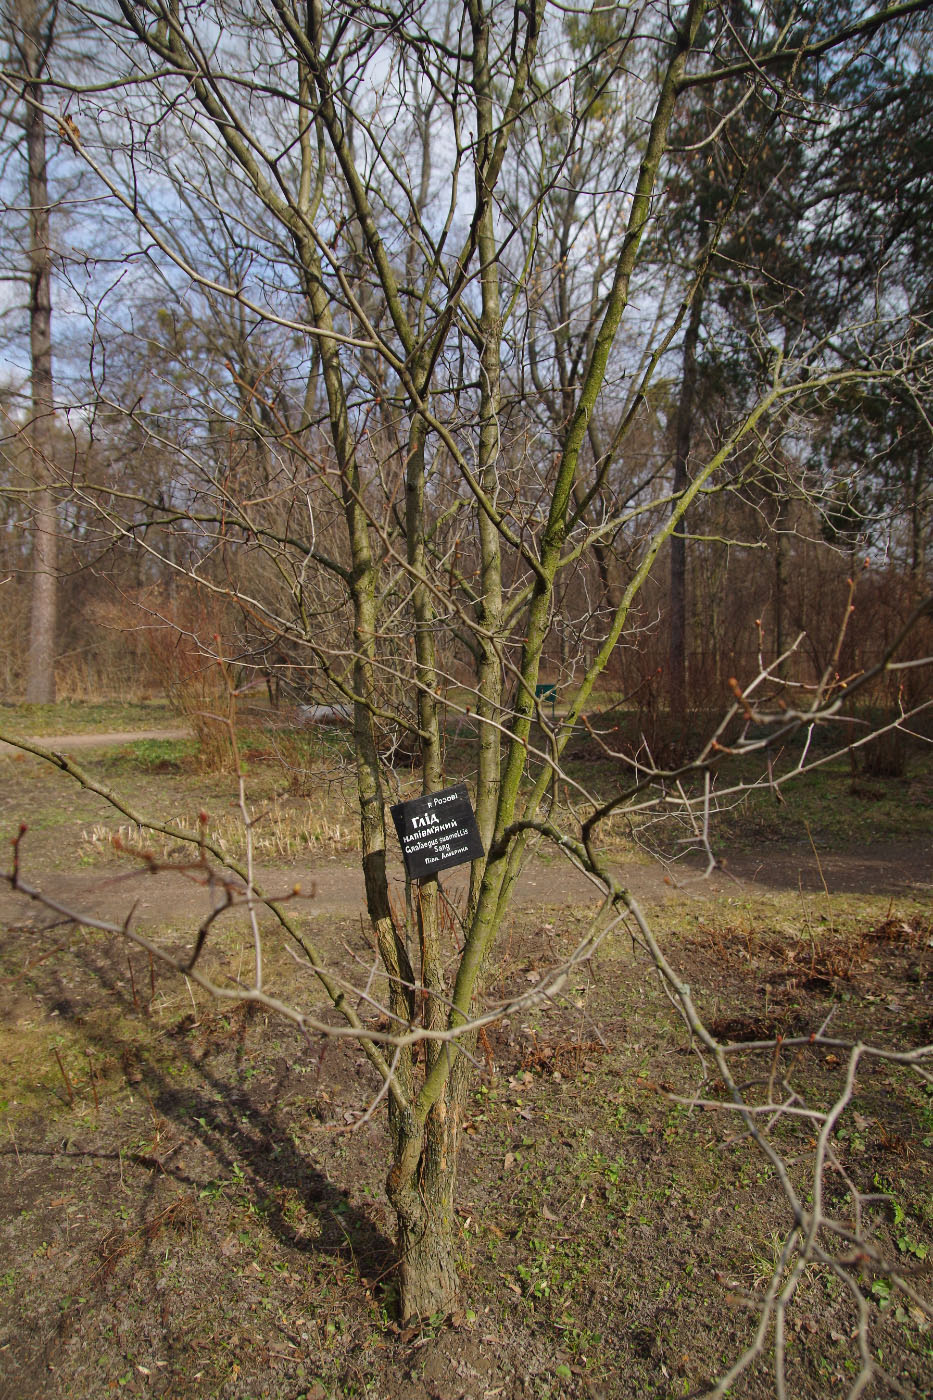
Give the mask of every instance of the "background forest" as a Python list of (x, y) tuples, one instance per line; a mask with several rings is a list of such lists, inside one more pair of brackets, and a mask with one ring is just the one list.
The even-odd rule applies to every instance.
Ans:
[[(307, 626), (339, 648), (340, 614), (325, 566), (304, 570), (297, 627), (295, 561), (310, 530), (326, 554), (340, 510), (320, 340), (307, 323), (308, 257), (295, 246), (295, 220), (306, 220), (341, 354), (348, 417), (372, 514), (389, 550), (406, 551), (401, 490), (409, 448), (402, 317), (432, 350), (425, 495), (437, 570), (475, 577), (479, 555), (458, 460), (486, 469), (477, 440), (495, 412), (496, 499), (518, 538), (537, 548), (554, 474), (604, 315), (651, 117), (643, 99), (663, 54), (665, 26), (692, 18), (630, 7), (542, 15), (532, 71), (496, 162), (487, 254), (478, 253), (474, 100), (461, 111), (469, 12), (393, 13), (334, 11), (326, 56), (344, 142), (364, 191), (382, 253), (361, 226), (347, 160), (305, 98), (284, 15), (274, 14), (275, 42), (259, 16), (206, 18), (221, 64), (257, 66), (218, 148), (212, 128), (232, 101), (212, 77), (202, 96), (183, 78), (182, 49), (158, 48), (160, 12), (132, 6), (112, 14), (20, 5), (5, 13), (4, 313), (3, 691), (80, 697), (164, 684), (140, 621), (184, 612), (202, 644), (219, 630), (238, 665), (277, 670), (292, 696), (333, 701), (340, 684), (307, 648)], [(699, 21), (630, 273), (627, 311), (584, 431), (569, 533), (581, 541), (560, 580), (544, 654), (546, 677), (565, 687), (593, 657), (660, 521), (699, 470), (728, 449), (657, 558), (604, 673), (612, 688), (647, 712), (716, 709), (727, 682), (804, 632), (808, 675), (820, 675), (832, 656), (848, 577), (871, 564), (838, 667), (852, 674), (892, 636), (923, 592), (931, 545), (926, 325), (929, 312), (930, 77), (925, 5), (896, 6), (885, 25), (864, 24), (858, 7), (713, 8)], [(490, 12), (490, 140), (516, 56), (507, 15)], [(471, 664), (449, 627), (442, 667), (452, 683), (467, 680)], [(742, 440), (732, 440), (776, 374), (784, 390)], [(482, 366), (485, 314), (496, 326), (495, 380)], [(484, 255), (495, 263), (495, 308), (482, 305)], [(42, 680), (28, 677), (30, 637), (41, 656)], [(252, 619), (240, 591), (269, 618)]]

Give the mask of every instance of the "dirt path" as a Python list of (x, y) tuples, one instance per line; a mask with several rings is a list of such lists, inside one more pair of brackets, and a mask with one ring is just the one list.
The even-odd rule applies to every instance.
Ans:
[[(770, 890), (841, 894), (866, 893), (921, 896), (933, 893), (933, 832), (929, 838), (816, 855), (810, 845), (786, 846), (730, 855), (707, 878), (702, 862), (681, 862), (670, 868), (646, 857), (616, 864), (617, 873), (638, 900), (655, 904), (675, 894), (705, 903), (726, 895), (750, 897)], [(203, 917), (208, 897), (203, 887), (188, 877), (167, 872), (154, 879), (115, 861), (104, 866), (52, 872), (30, 871), (33, 882), (70, 909), (121, 922), (135, 903), (139, 928), (191, 923)], [(286, 867), (264, 867), (259, 880), (268, 894), (285, 894), (297, 884), (307, 893), (301, 912), (313, 919), (357, 919), (365, 906), (361, 870), (352, 856), (320, 856)], [(552, 858), (538, 858), (528, 861), (516, 888), (516, 904), (550, 910), (599, 902), (599, 887), (567, 862)], [(54, 751), (115, 747), (141, 740), (171, 740), (189, 737), (188, 729), (176, 728), (44, 736), (33, 741)], [(465, 868), (446, 873), (441, 883), (455, 904), (462, 904), (467, 880)], [(0, 919), (23, 919), (22, 898), (0, 890)], [(394, 899), (405, 904), (400, 865), (394, 885)]]
[[(766, 861), (751, 855), (738, 856), (706, 878), (702, 868), (681, 866), (669, 875), (660, 864), (647, 861), (618, 865), (618, 873), (638, 900), (655, 904), (673, 896), (707, 904), (728, 894), (741, 899), (776, 890), (839, 894), (871, 893), (919, 897), (933, 893), (933, 843), (874, 848), (870, 854), (835, 853), (822, 856), (818, 865), (810, 848), (769, 854)], [(115, 863), (105, 868), (31, 875), (35, 885), (70, 909), (121, 923), (135, 906), (135, 923), (142, 930), (168, 925), (192, 925), (203, 917), (208, 905), (208, 893), (196, 879), (168, 872), (155, 878)], [(261, 872), (262, 887), (271, 895), (285, 896), (298, 884), (305, 896), (294, 904), (295, 911), (314, 920), (358, 920), (365, 906), (360, 867), (350, 858), (323, 858), (287, 867), (267, 868)], [(540, 860), (529, 861), (518, 882), (515, 905), (550, 911), (599, 903), (599, 888), (568, 863)], [(0, 891), (0, 920), (17, 921), (28, 915), (21, 897)], [(455, 905), (462, 906), (466, 883), (465, 869), (443, 876), (443, 888)], [(404, 886), (399, 874), (392, 891), (400, 908), (404, 906)]]

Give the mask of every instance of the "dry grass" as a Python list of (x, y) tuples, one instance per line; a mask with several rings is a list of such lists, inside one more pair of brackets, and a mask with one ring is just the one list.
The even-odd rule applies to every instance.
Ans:
[[(358, 849), (359, 833), (356, 821), (336, 818), (319, 806), (274, 796), (269, 802), (247, 804), (255, 858), (274, 863), (298, 859), (313, 851), (346, 852)], [(81, 829), (80, 854), (84, 863), (111, 858), (115, 847), (136, 848), (145, 847), (159, 860), (169, 861), (184, 851), (175, 840), (125, 823), (117, 827), (100, 823)], [(210, 822), (209, 836), (230, 858), (239, 859), (245, 856), (247, 833), (241, 813), (233, 810)], [(180, 824), (194, 831), (198, 830), (198, 815), (178, 816)]]

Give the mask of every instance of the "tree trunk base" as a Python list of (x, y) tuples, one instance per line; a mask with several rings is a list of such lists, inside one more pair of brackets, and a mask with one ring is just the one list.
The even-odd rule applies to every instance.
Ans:
[(449, 1312), (457, 1299), (459, 1284), (454, 1247), (451, 1219), (425, 1213), (414, 1228), (400, 1220), (398, 1238), (399, 1248), (400, 1320), (404, 1322), (417, 1317), (425, 1318)]

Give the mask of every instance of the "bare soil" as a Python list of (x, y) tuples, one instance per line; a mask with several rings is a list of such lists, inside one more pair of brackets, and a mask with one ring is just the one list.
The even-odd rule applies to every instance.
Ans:
[[(933, 889), (933, 843), (915, 842), (874, 850), (869, 857), (853, 852), (837, 852), (818, 857), (809, 849), (770, 853), (766, 864), (753, 856), (737, 856), (707, 876), (698, 865), (679, 867), (674, 877), (654, 862), (630, 862), (617, 870), (639, 902), (663, 903), (666, 899), (686, 900), (700, 907), (716, 905), (723, 897), (792, 891), (927, 897)], [(205, 915), (205, 893), (202, 885), (183, 875), (164, 872), (156, 880), (124, 861), (114, 860), (94, 869), (49, 872), (42, 880), (43, 893), (74, 910), (120, 923), (132, 909), (136, 925), (144, 932), (162, 928), (167, 921), (192, 927)], [(358, 918), (365, 904), (360, 864), (342, 856), (298, 864), (271, 866), (262, 870), (262, 888), (267, 894), (287, 896), (296, 884), (303, 891), (302, 912), (314, 922)], [(515, 907), (591, 906), (599, 900), (598, 892), (584, 874), (567, 864), (532, 857), (521, 874), (515, 893)], [(0, 920), (14, 920), (23, 903), (7, 889), (0, 889)], [(454, 903), (461, 901), (466, 882), (462, 873), (453, 870), (442, 883)], [(400, 908), (404, 901), (404, 883), (400, 869), (393, 887)]]
[[(284, 1400), (442, 1400), (669, 1397), (700, 1393), (751, 1337), (756, 1315), (746, 1300), (760, 1297), (789, 1215), (770, 1168), (714, 1114), (692, 1113), (674, 1100), (698, 1089), (698, 1060), (659, 986), (622, 931), (612, 936), (558, 1000), (488, 1033), (466, 1119), (459, 1199), (463, 1301), (453, 1315), (401, 1330), (393, 1320), (393, 1222), (384, 1195), (388, 1140), (380, 1116), (359, 1120), (377, 1087), (361, 1054), (349, 1043), (313, 1040), (255, 1010), (220, 1013), (198, 993), (112, 938), (58, 922), (7, 891), (0, 900), (0, 1133), (0, 1398), (135, 1395)], [(621, 866), (718, 1035), (737, 1042), (811, 1032), (831, 1014), (837, 1032), (885, 1043), (929, 1044), (933, 957), (930, 841), (828, 851), (790, 844), (734, 856), (712, 875), (620, 856)], [(27, 799), (35, 822), (23, 848), (29, 878), (66, 902), (121, 920), (136, 902), (140, 924), (181, 948), (204, 910), (205, 890), (176, 874), (147, 877), (111, 858), (88, 863), (79, 832), (101, 815), (97, 800), (50, 782), (37, 768), (7, 761), (0, 817), (12, 831)], [(897, 1200), (876, 1205), (869, 1228), (930, 1293), (926, 1251), (933, 1243), (933, 1104), (895, 1067), (870, 1069), (836, 1143), (850, 1177)], [(513, 996), (574, 947), (599, 897), (569, 866), (536, 858), (527, 867), (497, 957), (493, 996)], [(360, 921), (361, 885), (351, 855), (325, 851), (263, 873), (269, 890), (306, 889), (292, 908), (336, 968), (357, 979), (373, 955)], [(797, 1397), (845, 1395), (857, 1368), (852, 1301), (818, 1273), (805, 1279), (788, 1319), (789, 1393)], [(906, 1396), (933, 1392), (933, 1338), (920, 1317), (897, 1314), (865, 1274), (875, 1345)], [(826, 1100), (838, 1090), (844, 1068), (829, 1056), (802, 1053), (795, 1068), (810, 1094)], [(139, 775), (139, 796), (180, 811), (192, 793), (182, 774)], [(268, 976), (315, 1006), (320, 999), (271, 936)], [(240, 925), (230, 922), (211, 954), (217, 964), (249, 954)], [(757, 1399), (773, 1393), (773, 1377), (761, 1363), (737, 1392)], [(222, 782), (207, 796), (219, 811)], [(455, 904), (459, 880), (444, 882)]]

